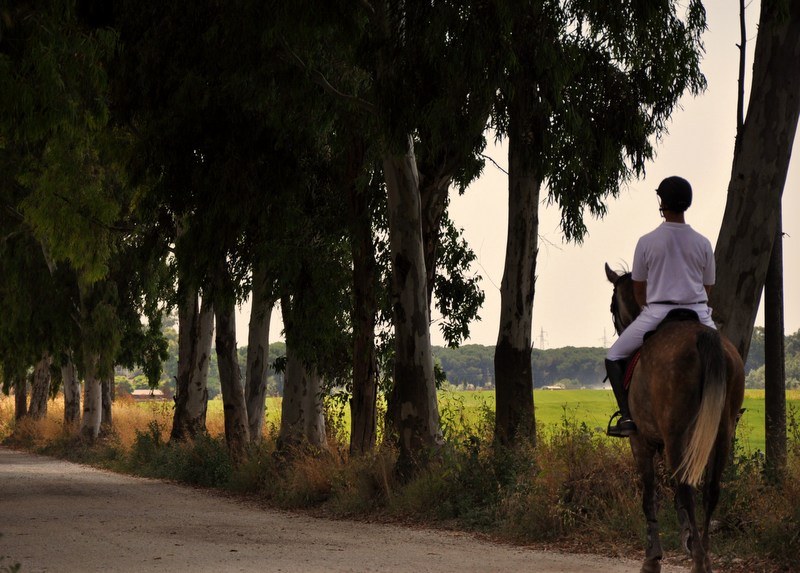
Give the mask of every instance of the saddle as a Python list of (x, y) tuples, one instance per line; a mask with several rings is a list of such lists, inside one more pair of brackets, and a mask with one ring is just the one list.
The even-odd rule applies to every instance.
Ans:
[[(651, 336), (665, 325), (671, 322), (694, 321), (699, 321), (699, 317), (695, 311), (687, 308), (677, 308), (669, 311), (662, 321), (658, 325), (655, 330), (647, 332), (644, 336), (643, 340), (645, 341)], [(627, 365), (624, 380), (623, 386), (626, 392), (629, 388), (635, 367), (640, 357), (641, 351), (641, 346), (632, 356)]]

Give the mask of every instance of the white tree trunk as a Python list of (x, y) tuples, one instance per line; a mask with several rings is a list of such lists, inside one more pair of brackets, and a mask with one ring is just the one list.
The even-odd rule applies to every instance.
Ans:
[(210, 362), (214, 335), (214, 309), (211, 302), (204, 299), (200, 307), (198, 322), (197, 348), (192, 365), (191, 381), (188, 388), (187, 415), (193, 426), (200, 428), (205, 428), (208, 400), (208, 390), (207, 386), (209, 366)]
[(102, 419), (102, 386), (98, 371), (99, 356), (96, 354), (89, 354), (85, 359), (84, 388), (84, 400), (83, 415), (81, 429), (81, 435), (85, 438), (91, 441), (97, 438), (100, 432)]
[(408, 136), (405, 155), (388, 155), (383, 161), (384, 175), (387, 187), (389, 229), (392, 264), (392, 301), (395, 332), (395, 367), (391, 411), (392, 422), (399, 438), (401, 471), (405, 471), (402, 466), (416, 465), (425, 450), (442, 442), (431, 349), (426, 271), (422, 233), (419, 182), (412, 140)]
[(204, 299), (202, 306), (199, 306), (197, 291), (189, 288), (179, 307), (178, 371), (176, 384), (175, 411), (170, 439), (179, 441), (195, 436), (205, 428), (208, 396), (207, 378), (214, 328), (214, 314), (210, 299)]
[(216, 347), (223, 403), (226, 442), (234, 460), (240, 461), (244, 456), (249, 437), (246, 408), (237, 351), (235, 320), (235, 305), (231, 302), (217, 300), (214, 305), (217, 329), (216, 340)]
[(246, 369), (245, 394), (250, 440), (256, 443), (260, 442), (262, 437), (265, 414), (265, 406), (267, 379), (269, 372), (269, 333), (272, 309), (274, 302), (269, 292), (268, 278), (263, 264), (256, 260), (254, 264), (253, 277), (252, 302), (248, 336), (248, 345)]
[(77, 427), (81, 420), (81, 399), (80, 395), (81, 389), (76, 367), (72, 358), (72, 352), (69, 350), (67, 361), (65, 365), (61, 367), (64, 398), (64, 422), (66, 427)]
[(281, 424), (279, 434), (279, 447), (284, 448), (305, 445), (320, 448), (328, 447), (325, 429), (324, 406), (321, 391), (321, 379), (314, 368), (308, 369), (292, 350), (291, 346), (287, 342), (287, 350), (282, 407)]
[(33, 373), (31, 387), (31, 396), (29, 408), (29, 414), (32, 418), (37, 420), (45, 417), (47, 413), (47, 404), (49, 396), (51, 379), (50, 371), (50, 367), (52, 363), (52, 358), (48, 353), (44, 353), (41, 359), (35, 366)]

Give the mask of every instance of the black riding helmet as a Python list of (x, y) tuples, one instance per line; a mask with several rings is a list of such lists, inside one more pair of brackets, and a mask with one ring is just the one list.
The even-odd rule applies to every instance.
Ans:
[(657, 195), (661, 198), (662, 209), (678, 212), (684, 212), (689, 208), (692, 202), (692, 188), (688, 181), (678, 176), (672, 176), (664, 179), (660, 184), (656, 190)]

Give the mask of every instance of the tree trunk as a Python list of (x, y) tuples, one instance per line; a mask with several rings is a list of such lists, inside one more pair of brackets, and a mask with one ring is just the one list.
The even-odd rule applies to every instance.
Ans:
[(254, 264), (251, 314), (249, 325), (245, 391), (250, 440), (255, 443), (260, 442), (263, 432), (267, 380), (269, 373), (269, 331), (274, 300), (270, 292), (269, 284), (264, 263), (257, 260)]
[(84, 399), (83, 416), (81, 430), (81, 435), (92, 443), (99, 435), (101, 427), (102, 417), (102, 395), (101, 380), (98, 374), (99, 357), (96, 353), (87, 352), (84, 361)]
[(50, 367), (52, 362), (52, 358), (48, 353), (44, 353), (41, 359), (35, 366), (32, 377), (31, 390), (31, 398), (29, 408), (29, 415), (36, 420), (43, 419), (46, 415), (51, 382)]
[(384, 158), (383, 166), (387, 190), (390, 245), (392, 261), (392, 300), (395, 335), (395, 367), (390, 409), (393, 427), (399, 438), (398, 470), (403, 475), (425, 461), (423, 457), (428, 449), (441, 443), (441, 433), (431, 350), (426, 273), (422, 235), (419, 182), (411, 137), (406, 140), (405, 155), (391, 155)]
[(324, 408), (321, 391), (321, 379), (314, 367), (307, 367), (295, 353), (289, 337), (287, 335), (287, 355), (281, 421), (278, 442), (278, 448), (283, 451), (289, 451), (294, 448), (308, 446), (315, 448), (327, 448), (324, 414)]
[(204, 298), (202, 306), (199, 305), (197, 290), (188, 289), (178, 309), (179, 330), (178, 353), (178, 369), (176, 385), (175, 408), (170, 440), (182, 441), (196, 436), (205, 429), (208, 397), (207, 378), (214, 328), (214, 311), (209, 297)]
[(81, 401), (80, 397), (81, 389), (76, 367), (72, 357), (72, 351), (68, 351), (66, 364), (61, 367), (64, 398), (64, 421), (65, 427), (76, 427), (80, 424), (81, 418)]
[(779, 17), (781, 3), (762, 2), (749, 102), (746, 117), (734, 157), (726, 207), (715, 251), (717, 278), (712, 297), (714, 318), (723, 334), (730, 338), (742, 356), (746, 359), (778, 224), (778, 213), (800, 112), (800, 66), (796, 63), (800, 48), (800, 8), (795, 1), (791, 4), (788, 18)]
[(517, 92), (510, 105), (509, 144), (509, 173), (508, 228), (504, 272), (501, 284), (501, 302), (499, 331), (495, 352), (496, 415), (495, 438), (500, 444), (511, 445), (526, 439), (535, 445), (535, 424), (531, 359), (532, 343), (533, 307), (538, 249), (538, 207), (542, 178), (540, 170), (535, 169), (538, 159), (539, 134), (543, 132), (536, 124), (535, 102), (529, 96), (537, 91), (523, 70), (516, 79)]
[(113, 425), (112, 405), (114, 400), (114, 390), (113, 373), (110, 375), (104, 376), (101, 383), (102, 405), (101, 426), (104, 433), (109, 432)]
[(375, 326), (377, 309), (376, 286), (376, 265), (372, 233), (372, 220), (370, 212), (370, 199), (369, 190), (360, 190), (352, 183), (350, 191), (351, 219), (351, 242), (353, 265), (354, 304), (353, 309), (353, 390), (350, 402), (351, 422), (350, 455), (363, 454), (372, 450), (376, 444), (377, 428), (377, 362), (375, 346)]
[(26, 376), (20, 375), (14, 379), (13, 384), (15, 399), (15, 420), (19, 420), (28, 415), (27, 398), (27, 387), (28, 385)]
[(782, 227), (780, 219), (774, 242), (765, 283), (765, 329), (764, 333), (765, 355), (765, 420), (766, 464), (771, 473), (776, 476), (781, 475), (786, 468), (787, 456), (785, 360), (784, 321), (783, 276)]
[(444, 175), (430, 175), (421, 179), (420, 189), (421, 211), (421, 220), (427, 288), (427, 298), (429, 313), (431, 308), (437, 265), (437, 257), (440, 240), (439, 234), (442, 217), (446, 208), (451, 178), (450, 174)]
[(223, 403), (226, 442), (234, 460), (241, 461), (244, 457), (249, 439), (247, 415), (237, 350), (235, 320), (235, 306), (232, 300), (218, 297), (214, 304), (217, 328), (216, 341), (216, 349)]

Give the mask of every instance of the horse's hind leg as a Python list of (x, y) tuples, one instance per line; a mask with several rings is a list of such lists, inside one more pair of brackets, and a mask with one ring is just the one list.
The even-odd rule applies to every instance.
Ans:
[(700, 535), (697, 527), (695, 515), (695, 496), (693, 487), (684, 483), (680, 483), (677, 487), (677, 500), (676, 504), (685, 509), (688, 523), (689, 531), (692, 540), (691, 547), (691, 552), (693, 563), (691, 573), (711, 573), (710, 564), (704, 545), (700, 540)]
[(687, 509), (683, 507), (682, 502), (678, 493), (678, 485), (677, 481), (672, 481), (673, 489), (675, 493), (674, 498), (674, 505), (679, 520), (679, 524), (681, 528), (680, 535), (680, 546), (687, 555), (691, 555), (691, 548), (692, 540)]
[(710, 551), (710, 532), (713, 513), (718, 503), (720, 495), (720, 484), (722, 476), (728, 457), (730, 439), (721, 432), (718, 437), (716, 446), (711, 456), (706, 472), (703, 495), (704, 513), (704, 518), (702, 544), (706, 554), (706, 569), (711, 572)]
[(642, 482), (643, 489), (642, 506), (647, 522), (647, 541), (645, 559), (641, 569), (641, 573), (659, 573), (661, 569), (662, 549), (659, 536), (659, 527), (657, 519), (657, 500), (655, 482), (654, 449), (648, 447), (634, 438), (631, 442), (632, 447)]

